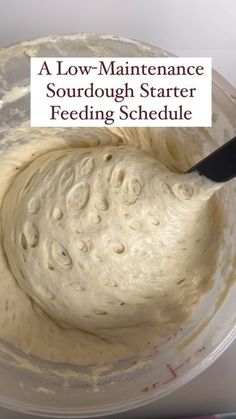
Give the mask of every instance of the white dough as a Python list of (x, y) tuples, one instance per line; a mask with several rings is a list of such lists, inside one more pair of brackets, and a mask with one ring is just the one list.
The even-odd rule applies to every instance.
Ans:
[[(178, 305), (184, 304), (186, 295), (192, 287), (189, 301), (201, 290), (201, 286), (211, 273), (204, 263), (210, 238), (206, 223), (206, 202), (216, 189), (216, 185), (195, 174), (183, 175), (171, 173), (164, 165), (148, 154), (129, 146), (119, 146), (84, 149), (74, 149), (50, 152), (38, 158), (19, 175), (7, 194), (3, 208), (3, 244), (12, 272), (20, 285), (53, 319), (63, 326), (78, 328), (87, 331), (96, 331), (100, 328), (110, 328), (145, 324), (165, 323), (173, 316), (178, 316)], [(187, 286), (181, 289), (180, 284)]]
[(187, 322), (201, 298), (211, 287), (216, 275), (221, 275), (223, 259), (218, 252), (228, 252), (227, 246), (221, 247), (225, 229), (218, 197), (213, 195), (218, 186), (196, 174), (181, 174), (203, 155), (202, 146), (211, 142), (203, 142), (205, 132), (190, 130), (109, 129), (93, 130), (85, 140), (79, 130), (52, 131), (26, 128), (22, 127), (9, 141), (10, 147), (1, 153), (0, 200), (2, 204), (0, 262), (0, 337), (23, 351), (48, 360), (84, 365), (112, 362), (149, 350)]

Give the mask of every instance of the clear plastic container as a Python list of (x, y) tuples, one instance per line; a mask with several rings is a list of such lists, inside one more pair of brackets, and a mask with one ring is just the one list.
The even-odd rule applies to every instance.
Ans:
[[(236, 334), (236, 314), (235, 309), (236, 291), (234, 274), (227, 272), (229, 264), (226, 260), (222, 272), (222, 278), (204, 298), (193, 314), (192, 322), (167, 339), (150, 354), (142, 357), (123, 360), (116, 364), (111, 371), (102, 370), (96, 381), (90, 367), (83, 367), (50, 363), (22, 353), (9, 346), (4, 342), (0, 342), (0, 405), (18, 411), (56, 417), (79, 417), (101, 416), (134, 408), (163, 397), (195, 377), (209, 366), (232, 342)], [(29, 85), (29, 56), (155, 56), (164, 57), (170, 54), (156, 47), (139, 42), (110, 35), (84, 34), (56, 36), (23, 43), (0, 51), (0, 96), (7, 97), (7, 105), (0, 107), (0, 144), (7, 130), (15, 128), (29, 119), (29, 89), (23, 87)], [(236, 133), (236, 91), (218, 73), (213, 72), (213, 126), (214, 134), (219, 145), (227, 138)], [(236, 229), (234, 217), (236, 204), (231, 197), (235, 194), (235, 181), (229, 184), (230, 192), (227, 200), (229, 219), (229, 241), (233, 243), (236, 238)], [(232, 244), (230, 260), (231, 272), (235, 262), (235, 251)], [(14, 87), (20, 85), (23, 89), (18, 90)]]

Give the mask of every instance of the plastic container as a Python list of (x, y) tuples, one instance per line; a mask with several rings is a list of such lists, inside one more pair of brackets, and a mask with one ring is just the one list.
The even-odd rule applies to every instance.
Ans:
[[(236, 240), (235, 203), (231, 198), (235, 192), (235, 182), (231, 181), (227, 201), (229, 220), (229, 238), (230, 260), (222, 264), (222, 278), (204, 298), (194, 313), (192, 322), (167, 339), (150, 354), (145, 356), (121, 361), (115, 365), (112, 371), (101, 370), (99, 378), (95, 380), (91, 368), (51, 363), (26, 355), (15, 350), (4, 342), (0, 343), (0, 405), (18, 411), (47, 416), (66, 417), (86, 417), (104, 415), (132, 409), (163, 397), (195, 377), (209, 366), (232, 342), (236, 334), (236, 314), (235, 310), (236, 290), (233, 273), (235, 260), (234, 248), (230, 243)], [(0, 103), (0, 143), (6, 132), (18, 126), (29, 119), (29, 89), (23, 87), (29, 85), (29, 56), (157, 56), (164, 57), (170, 54), (156, 47), (139, 42), (108, 35), (84, 34), (57, 36), (24, 43), (0, 50), (0, 93), (7, 102), (2, 108)], [(236, 133), (236, 91), (220, 75), (213, 72), (213, 127), (208, 130), (213, 130), (218, 144)], [(22, 86), (18, 90), (14, 86)], [(81, 373), (79, 379), (77, 372)]]

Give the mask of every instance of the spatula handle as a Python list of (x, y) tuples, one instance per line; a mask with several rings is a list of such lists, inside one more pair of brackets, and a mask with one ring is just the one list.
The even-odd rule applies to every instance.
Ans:
[(186, 172), (187, 173), (194, 171), (198, 171), (200, 175), (203, 175), (215, 182), (225, 182), (231, 179), (236, 176), (236, 136), (232, 139), (219, 148), (214, 152), (202, 160)]

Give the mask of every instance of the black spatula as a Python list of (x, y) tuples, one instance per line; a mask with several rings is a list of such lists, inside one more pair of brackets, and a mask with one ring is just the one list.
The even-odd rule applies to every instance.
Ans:
[(236, 176), (236, 137), (227, 142), (222, 146), (205, 158), (198, 163), (185, 173), (189, 173), (194, 171), (198, 171), (200, 175), (203, 175), (215, 182), (225, 182), (231, 179)]

